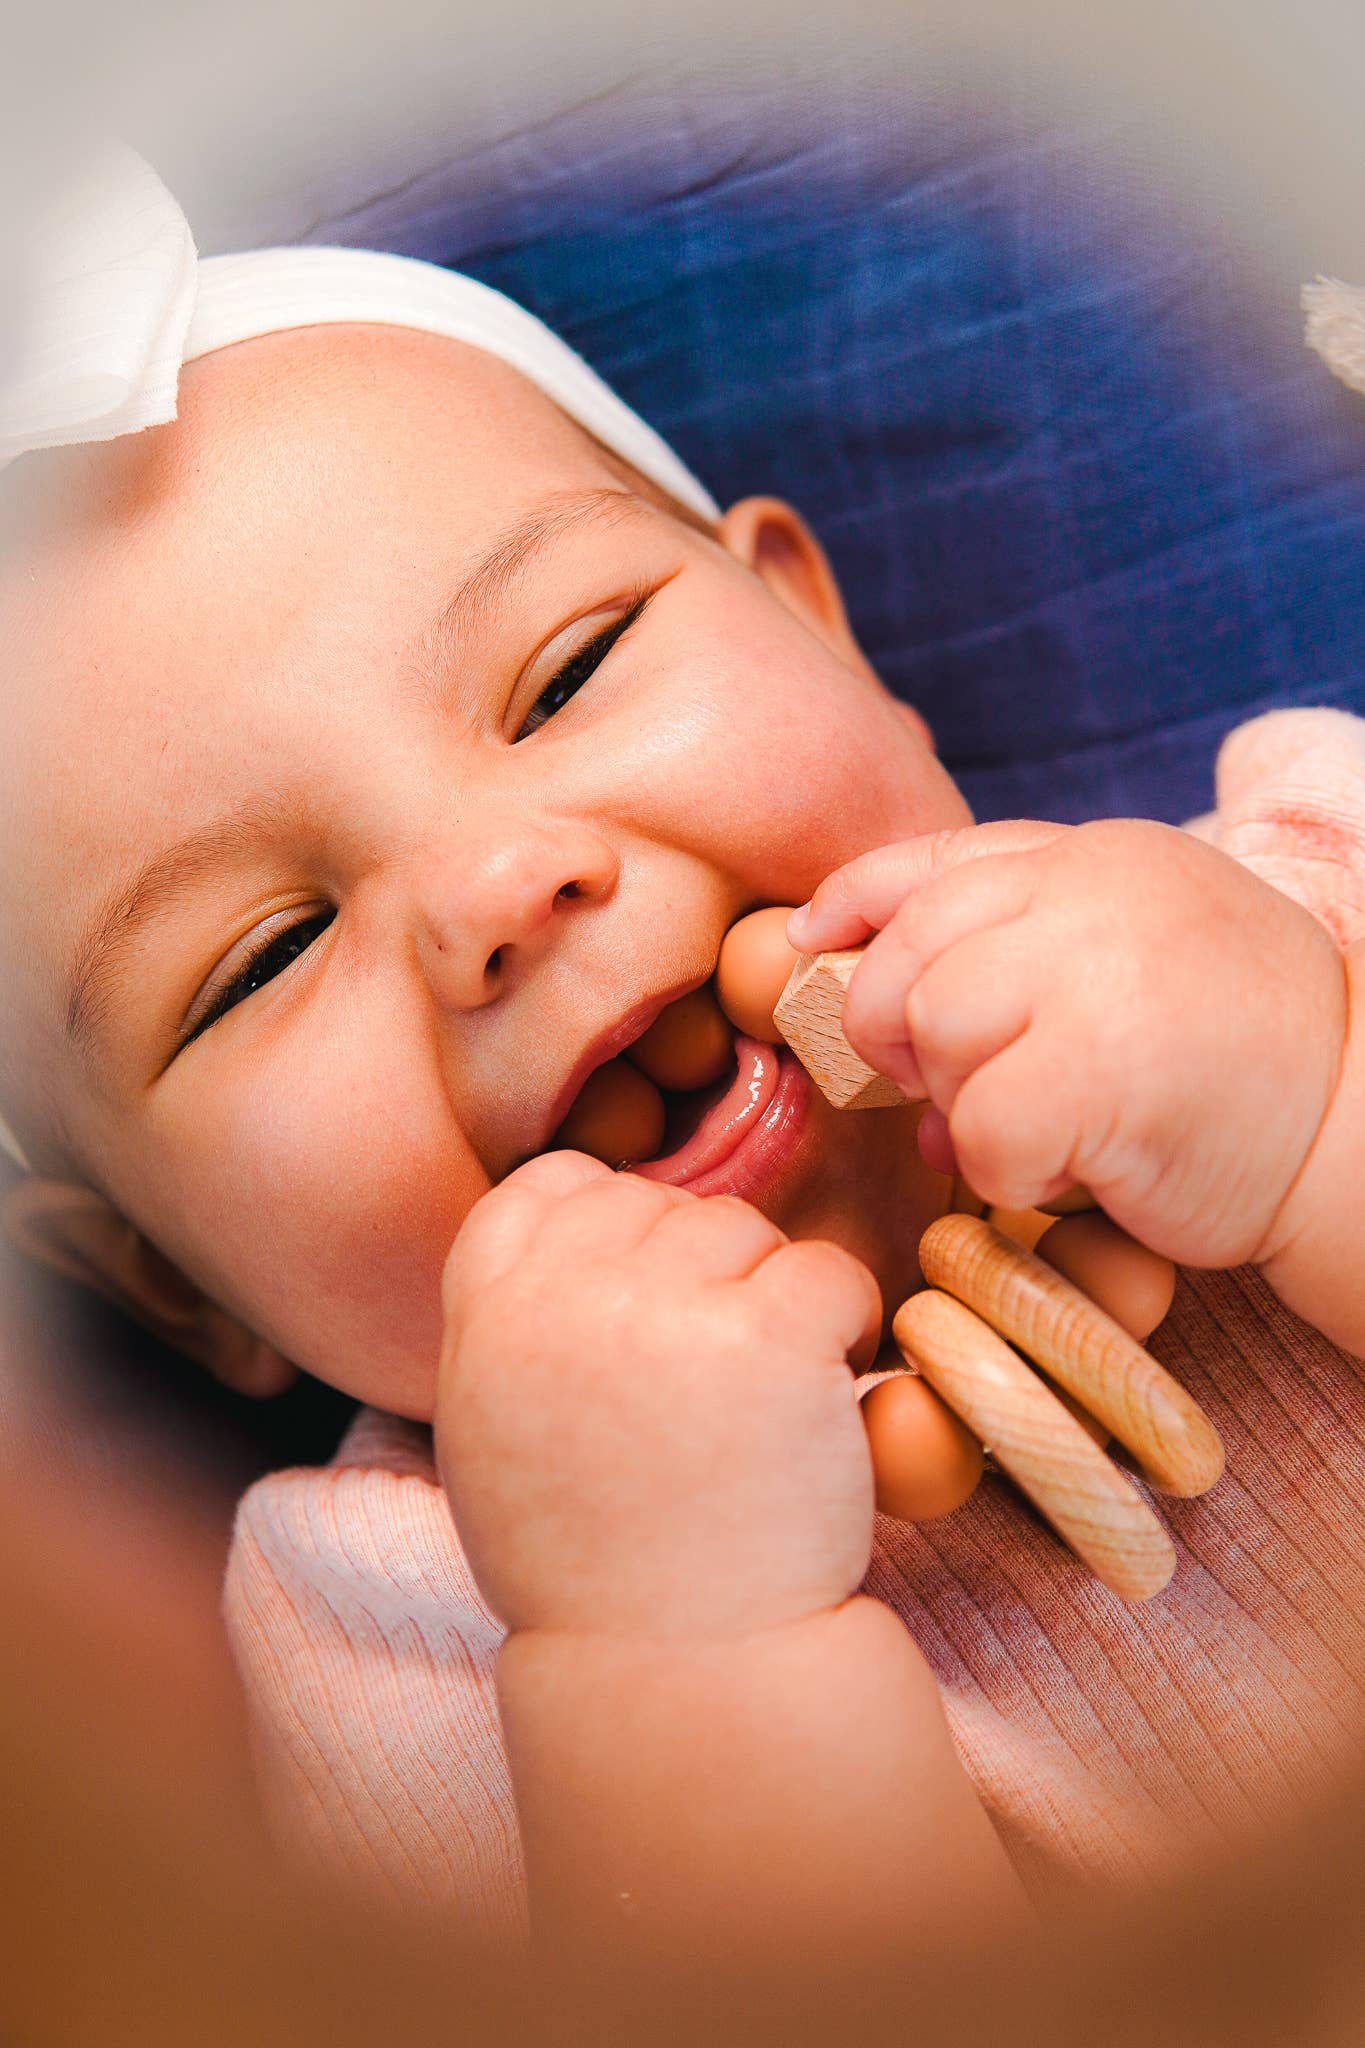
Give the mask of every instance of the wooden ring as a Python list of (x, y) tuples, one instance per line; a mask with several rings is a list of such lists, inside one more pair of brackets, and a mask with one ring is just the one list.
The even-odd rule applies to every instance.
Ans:
[(1078, 1556), (1115, 1592), (1131, 1601), (1149, 1598), (1167, 1585), (1176, 1565), (1175, 1549), (1168, 1534), (1136, 1489), (1102, 1452), (1044, 1382), (981, 1317), (948, 1294), (930, 1288), (908, 1299), (894, 1316), (893, 1335), (902, 1352), (994, 1456)]
[(1125, 1445), (1154, 1484), (1175, 1495), (1189, 1498), (1209, 1490), (1224, 1470), (1224, 1449), (1216, 1430), (1194, 1399), (1150, 1354), (1078, 1288), (1039, 1258), (1010, 1241), (981, 1218), (948, 1214), (926, 1228), (919, 1245), (920, 1264), (926, 1280), (956, 1297), (1023, 1351)]

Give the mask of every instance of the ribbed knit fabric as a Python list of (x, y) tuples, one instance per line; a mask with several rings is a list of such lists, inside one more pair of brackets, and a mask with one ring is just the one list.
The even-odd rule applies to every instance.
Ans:
[[(1172, 1586), (1145, 1606), (1125, 1606), (1064, 1550), (1006, 1481), (990, 1477), (956, 1516), (920, 1528), (880, 1519), (867, 1588), (902, 1617), (936, 1673), (959, 1751), (1020, 1871), (1039, 1899), (1077, 1882), (1140, 1880), (1199, 1844), (1249, 1835), (1291, 1813), (1359, 1747), (1365, 1682), (1365, 1370), (1288, 1313), (1254, 1272), (1181, 1275), (1172, 1312), (1150, 1344), (1209, 1412), (1228, 1448), (1228, 1474), (1204, 1501), (1158, 1503), (1181, 1552)], [(421, 1900), (509, 1940), (525, 1925), (519, 1841), (493, 1686), (499, 1630), (475, 1589), (436, 1480), (427, 1433), (372, 1412), (360, 1418), (330, 1469), (276, 1474), (253, 1487), (241, 1506), (226, 1588), (228, 1620), (254, 1715), (268, 1809), (280, 1840), (345, 1865), (394, 1901)], [(1276, 713), (1234, 734), (1219, 762), (1218, 812), (1196, 828), (1314, 912), (1344, 946), (1365, 932), (1365, 723), (1334, 711)]]
[(520, 1844), (495, 1699), (494, 1667), (503, 1632), (483, 1603), (460, 1549), (432, 1460), (430, 1433), (400, 1419), (362, 1410), (330, 1467), (282, 1472), (256, 1483), (240, 1505), (225, 1586), (225, 1617), (248, 1697), (267, 1819), (282, 1848), (345, 1871), (393, 1902), (457, 1913), (463, 1925), (488, 1937), (516, 1939), (525, 1922)]
[[(1320, 1786), (1358, 1738), (1365, 1674), (1365, 1380), (1360, 1367), (1286, 1312), (1254, 1273), (1182, 1275), (1174, 1310), (1151, 1345), (1208, 1410), (1228, 1445), (1228, 1475), (1205, 1501), (1157, 1503), (1181, 1549), (1174, 1583), (1153, 1602), (1127, 1607), (1066, 1553), (1007, 1482), (990, 1477), (966, 1507), (941, 1523), (916, 1527), (881, 1519), (867, 1588), (900, 1614), (936, 1672), (961, 1756), (1025, 1879), (1040, 1898), (1059, 1880), (1139, 1880), (1192, 1845), (1274, 1823)], [(431, 1461), (429, 1439), (413, 1426), (365, 1413), (330, 1469), (271, 1475), (243, 1500), (228, 1575), (226, 1611), (255, 1719), (267, 1805), (280, 1839), (501, 1936), (516, 1936), (523, 1911), (516, 1820), (492, 1685), (499, 1632), (470, 1579)]]
[(882, 1522), (868, 1587), (901, 1614), (938, 1675), (960, 1752), (1023, 1873), (1038, 1886), (1068, 1871), (1085, 1878), (1142, 1876), (1197, 1843), (1276, 1823), (1331, 1778), (1359, 1742), (1365, 1674), (1365, 1530), (1365, 1377), (1360, 1366), (1290, 1315), (1253, 1271), (1181, 1275), (1173, 1311), (1149, 1345), (1204, 1406), (1226, 1442), (1228, 1473), (1204, 1501), (1155, 1501), (1177, 1540), (1180, 1565), (1169, 1589), (1148, 1604), (1124, 1605), (1046, 1535), (1012, 1488), (990, 1481), (959, 1515), (920, 1528)]

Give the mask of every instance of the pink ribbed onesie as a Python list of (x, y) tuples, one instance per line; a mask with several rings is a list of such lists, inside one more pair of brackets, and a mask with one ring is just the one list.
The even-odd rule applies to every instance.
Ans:
[[(1227, 1444), (1228, 1475), (1204, 1501), (1160, 1503), (1181, 1554), (1172, 1586), (1145, 1606), (1125, 1606), (1059, 1546), (1006, 1481), (990, 1477), (956, 1516), (919, 1528), (880, 1519), (867, 1588), (902, 1616), (935, 1672), (962, 1759), (1026, 1881), (1041, 1896), (1057, 1882), (1140, 1879), (1191, 1845), (1273, 1823), (1302, 1803), (1358, 1747), (1365, 1683), (1365, 1369), (1286, 1312), (1254, 1272), (1181, 1275), (1173, 1311), (1151, 1345), (1208, 1411)], [(227, 1618), (254, 1719), (267, 1807), (279, 1838), (366, 1877), (392, 1896), (424, 1900), (491, 1934), (516, 1935), (524, 1916), (516, 1818), (493, 1692), (499, 1629), (474, 1587), (435, 1475), (427, 1432), (366, 1411), (328, 1469), (285, 1472), (260, 1481), (242, 1501), (226, 1584)], [(1365, 748), (1361, 723), (1333, 713), (1292, 713), (1244, 729), (1220, 762), (1219, 813), (1204, 829), (1329, 921), (1343, 943), (1365, 926)]]

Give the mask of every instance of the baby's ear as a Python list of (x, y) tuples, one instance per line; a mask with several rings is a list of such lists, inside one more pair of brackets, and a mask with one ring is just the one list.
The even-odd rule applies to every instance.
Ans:
[(206, 1367), (216, 1377), (242, 1393), (263, 1398), (284, 1390), (297, 1376), (297, 1368), (223, 1309), (219, 1308), (99, 1193), (79, 1183), (33, 1176), (20, 1181), (4, 1195), (0, 1215), (6, 1233), (28, 1255), (120, 1307), (156, 1337)]
[(846, 660), (865, 670), (868, 666), (850, 628), (837, 581), (822, 546), (799, 513), (782, 499), (752, 496), (736, 502), (723, 516), (716, 533), (723, 546), (763, 581), (781, 601)]

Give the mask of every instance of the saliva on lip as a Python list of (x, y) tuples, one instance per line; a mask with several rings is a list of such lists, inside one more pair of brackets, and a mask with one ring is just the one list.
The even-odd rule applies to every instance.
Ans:
[(734, 1056), (734, 1030), (773, 1043), (782, 1042), (771, 1013), (799, 956), (785, 939), (786, 907), (768, 907), (739, 920), (723, 940), (714, 982), (690, 992), (669, 1005), (625, 1054), (604, 1064), (588, 1077), (557, 1135), (558, 1146), (580, 1150), (616, 1168), (659, 1155), (668, 1126), (664, 1093), (692, 1093), (711, 1086), (724, 1075)]

